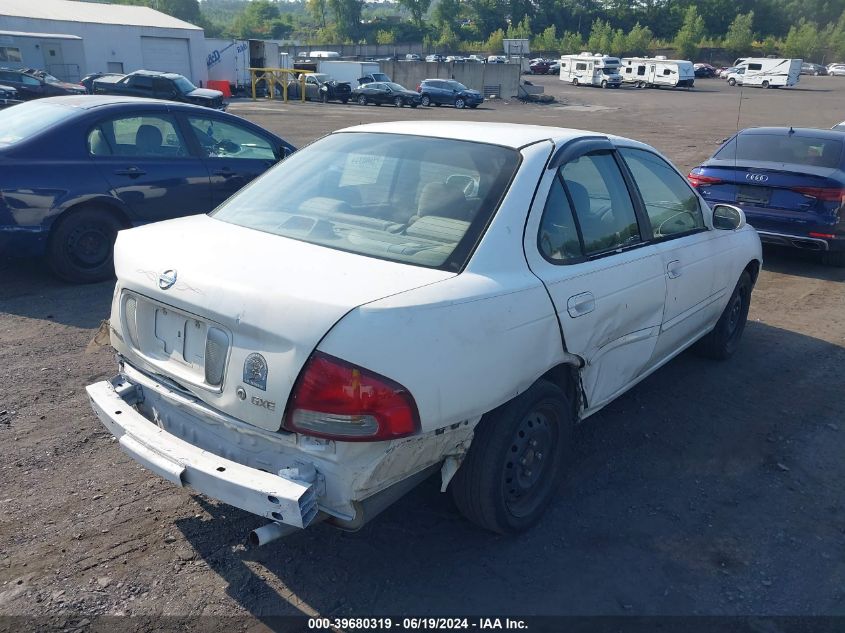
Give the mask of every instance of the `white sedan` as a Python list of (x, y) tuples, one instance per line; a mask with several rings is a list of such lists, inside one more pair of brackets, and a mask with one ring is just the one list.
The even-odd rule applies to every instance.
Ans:
[(346, 528), (357, 528), (432, 472), (440, 471), (443, 491), (450, 487), (461, 512), (480, 526), (502, 533), (519, 532), (539, 519), (566, 471), (572, 428), (692, 345), (711, 358), (724, 359), (734, 354), (744, 329), (752, 288), (762, 264), (760, 241), (738, 208), (718, 204), (712, 211), (669, 162), (648, 145), (618, 137), (561, 128), (481, 123), (413, 121), (360, 126), (332, 133), (286, 159), (213, 212), (120, 232), (115, 248), (116, 285), (110, 323), (112, 344), (118, 354), (119, 375), (87, 387), (94, 410), (128, 454), (156, 474), (268, 519), (271, 523), (251, 535), (258, 544), (323, 519)]

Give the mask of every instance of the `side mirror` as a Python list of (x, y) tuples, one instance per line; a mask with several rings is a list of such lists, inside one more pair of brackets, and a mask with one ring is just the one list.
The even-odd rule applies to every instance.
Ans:
[(735, 206), (726, 204), (716, 204), (713, 208), (713, 224), (714, 228), (722, 230), (737, 230), (745, 226), (746, 220), (744, 213), (741, 209)]

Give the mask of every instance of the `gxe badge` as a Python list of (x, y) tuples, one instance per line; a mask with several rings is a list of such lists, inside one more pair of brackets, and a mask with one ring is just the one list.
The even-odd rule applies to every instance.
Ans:
[(764, 174), (752, 174), (750, 173), (745, 176), (746, 180), (757, 182), (765, 182), (770, 178)]
[(177, 272), (172, 269), (168, 269), (159, 275), (158, 282), (160, 289), (165, 290), (169, 289), (176, 283), (177, 279)]

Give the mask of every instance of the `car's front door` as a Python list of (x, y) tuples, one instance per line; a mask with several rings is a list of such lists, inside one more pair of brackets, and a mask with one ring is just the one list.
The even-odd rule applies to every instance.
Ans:
[(87, 137), (88, 153), (110, 185), (115, 195), (120, 198), (133, 215), (136, 223), (152, 222), (180, 216), (209, 212), (212, 208), (209, 175), (205, 165), (199, 156), (192, 153), (173, 115), (159, 111), (145, 113), (136, 111), (126, 115), (104, 119), (90, 129)]
[(524, 244), (529, 266), (546, 286), (557, 312), (567, 351), (580, 356), (585, 362), (582, 378), (588, 409), (601, 406), (627, 387), (647, 369), (657, 341), (663, 314), (666, 289), (662, 258), (655, 245), (649, 242), (640, 227), (648, 221), (639, 217), (618, 156), (609, 141), (570, 146), (564, 162), (546, 172), (532, 208)]
[(189, 115), (185, 117), (187, 124), (187, 133), (191, 134), (197, 145), (210, 176), (212, 203), (215, 207), (276, 163), (281, 156), (282, 149), (276, 146), (276, 141), (242, 125), (213, 116), (201, 116)]
[(660, 334), (654, 355), (656, 363), (700, 337), (702, 333), (711, 328), (719, 316), (725, 293), (731, 290), (727, 276), (729, 268), (725, 263), (730, 261), (729, 249), (732, 243), (725, 231), (708, 230), (703, 215), (700, 199), (684, 179), (668, 162), (653, 152), (637, 148), (620, 148), (619, 152), (631, 172), (639, 196), (649, 220), (651, 236), (661, 254), (666, 275), (667, 297)]

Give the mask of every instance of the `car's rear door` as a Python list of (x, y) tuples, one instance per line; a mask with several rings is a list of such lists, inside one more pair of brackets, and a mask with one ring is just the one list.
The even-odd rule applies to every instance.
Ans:
[(185, 113), (178, 116), (184, 121), (186, 135), (200, 154), (210, 177), (212, 206), (217, 206), (252, 180), (274, 165), (284, 153), (278, 141), (269, 135), (265, 135), (245, 125), (240, 124), (231, 118), (224, 118), (212, 115), (196, 115)]
[(666, 287), (663, 259), (657, 246), (647, 241), (647, 234), (640, 228), (648, 222), (639, 217), (618, 155), (609, 141), (593, 139), (569, 144), (543, 178), (532, 209), (524, 244), (527, 260), (533, 272), (544, 282), (556, 309), (567, 350), (585, 360), (582, 377), (588, 408), (601, 406), (634, 382), (648, 368), (657, 342), (663, 315)]
[(658, 342), (654, 352), (654, 361), (658, 362), (700, 337), (702, 333), (710, 329), (718, 318), (731, 282), (727, 277), (732, 248), (736, 245), (729, 232), (708, 230), (699, 198), (686, 181), (669, 163), (656, 153), (644, 149), (622, 147), (619, 152), (630, 172), (637, 195), (647, 217), (650, 235), (661, 255), (666, 278), (667, 296)]
[(210, 212), (212, 205), (209, 176), (206, 166), (202, 159), (192, 151), (174, 116), (163, 108), (151, 111), (137, 110), (118, 115), (104, 116), (92, 125), (87, 136), (88, 154), (109, 183), (114, 194), (121, 199), (138, 223), (152, 222), (181, 216)]

